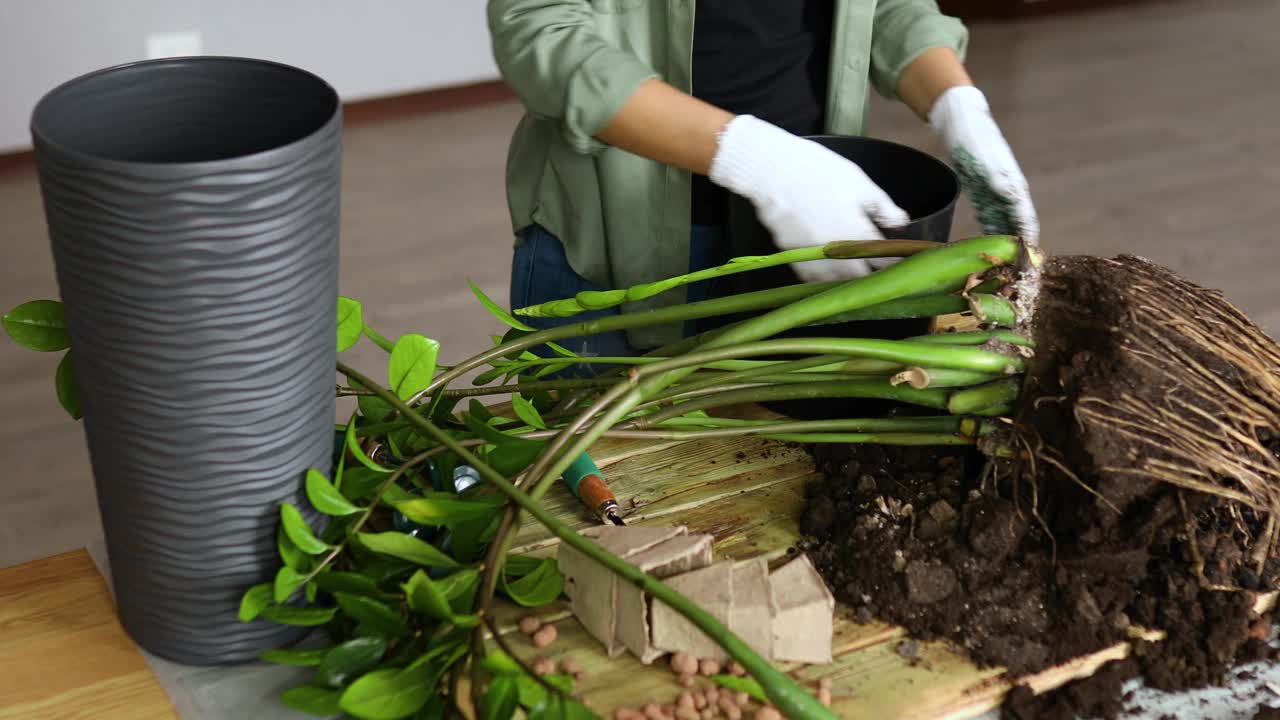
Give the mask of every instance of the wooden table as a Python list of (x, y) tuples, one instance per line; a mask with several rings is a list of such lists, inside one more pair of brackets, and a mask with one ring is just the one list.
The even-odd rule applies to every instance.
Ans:
[(114, 606), (105, 583), (87, 552), (81, 550), (0, 570), (0, 719), (29, 720), (108, 718), (115, 720), (170, 720), (178, 716), (135, 645), (117, 621)]
[[(177, 717), (172, 704), (141, 655), (117, 623), (108, 590), (87, 553), (80, 551), (0, 571), (0, 719), (123, 718), (127, 720)], [(604, 440), (591, 453), (628, 509), (628, 524), (656, 526), (686, 525), (692, 531), (713, 534), (716, 558), (782, 558), (799, 537), (797, 520), (804, 504), (803, 487), (816, 473), (806, 451), (757, 439), (742, 438), (687, 443)], [(815, 684), (819, 677), (832, 677), (835, 713), (846, 718), (938, 718), (953, 720), (983, 716), (997, 706), (1013, 681), (998, 668), (979, 669), (943, 643), (921, 643), (914, 663), (896, 652), (903, 631), (885, 624), (857, 625), (845, 608), (837, 607), (833, 663), (820, 666), (783, 666), (799, 680)], [(604, 716), (619, 706), (672, 701), (680, 691), (663, 663), (645, 667), (629, 654), (610, 661), (561, 602), (537, 611), (559, 629), (559, 640), (543, 653), (513, 628), (524, 610), (506, 604), (500, 610), (502, 628), (514, 651), (525, 658), (574, 656), (586, 671), (577, 687), (591, 708)], [(196, 684), (219, 685), (222, 698), (241, 698), (239, 708), (217, 700), (184, 711), (184, 720), (297, 717), (271, 700), (277, 691), (255, 687), (265, 682), (288, 688), (296, 671), (296, 685), (308, 682), (307, 670), (248, 665), (204, 671)], [(1121, 644), (1025, 680), (1041, 691), (1093, 672), (1104, 661), (1125, 656), (1128, 644)], [(581, 529), (594, 523), (579, 503), (559, 486), (546, 499), (555, 513)], [(517, 552), (553, 555), (558, 542), (538, 525), (527, 524), (519, 535)], [(751, 410), (736, 414), (761, 416), (763, 411)], [(157, 672), (171, 672), (160, 662)]]

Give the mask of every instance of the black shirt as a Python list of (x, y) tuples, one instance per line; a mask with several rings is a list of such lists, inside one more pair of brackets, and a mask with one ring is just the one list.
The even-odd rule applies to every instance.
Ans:
[[(801, 136), (822, 133), (824, 122), (833, 20), (833, 0), (696, 0), (695, 25), (692, 59), (692, 95), (735, 114), (751, 114)], [(694, 223), (722, 224), (726, 193), (700, 175), (693, 175), (693, 219)]]

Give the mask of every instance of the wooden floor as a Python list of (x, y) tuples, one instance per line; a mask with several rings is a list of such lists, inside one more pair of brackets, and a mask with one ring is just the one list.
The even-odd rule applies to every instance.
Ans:
[[(1280, 195), (1280, 94), (1274, 90), (1278, 65), (1273, 32), (1280, 23), (1280, 4), (1272, 0), (1176, 0), (1078, 16), (974, 27), (969, 67), (986, 92), (1031, 182), (1043, 227), (1044, 244), (1052, 253), (1137, 253), (1172, 267), (1205, 284), (1222, 289), (1272, 333), (1280, 328), (1280, 296), (1274, 274), (1280, 267), (1280, 247), (1272, 224)], [(508, 104), (360, 127), (347, 133), (345, 156), (342, 289), (365, 302), (369, 320), (385, 334), (421, 331), (441, 340), (448, 358), (484, 347), (494, 327), (467, 291), (465, 279), (470, 278), (495, 297), (505, 300), (511, 243), (502, 188), (506, 144), (521, 109)], [(7, 467), (0, 488), (0, 567), (82, 546), (99, 534), (94, 491), (79, 426), (64, 418), (52, 395), (53, 358), (25, 351), (6, 341), (0, 344), (0, 453)], [(3, 260), (0, 264), (0, 307), (56, 294), (37, 185), (30, 174), (0, 176)], [(878, 102), (872, 111), (870, 133), (937, 151), (929, 132), (904, 107)], [(977, 232), (967, 206), (959, 209), (956, 236)], [(367, 350), (354, 356), (358, 365), (371, 368), (377, 355)]]

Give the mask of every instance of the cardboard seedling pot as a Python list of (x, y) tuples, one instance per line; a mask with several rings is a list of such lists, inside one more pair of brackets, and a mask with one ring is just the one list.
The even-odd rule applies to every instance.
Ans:
[[(731, 561), (711, 562), (712, 536), (688, 533), (686, 526), (667, 528), (601, 526), (583, 531), (585, 536), (665, 583), (712, 614), (763, 657), (776, 661), (831, 662), (834, 598), (807, 557), (799, 556), (771, 573), (764, 558), (736, 564)], [(572, 609), (587, 630), (604, 645), (610, 658), (629, 650), (647, 665), (667, 653), (686, 652), (696, 657), (728, 660), (727, 654), (709, 637), (669, 606), (650, 597), (567, 545), (561, 545), (558, 560)]]

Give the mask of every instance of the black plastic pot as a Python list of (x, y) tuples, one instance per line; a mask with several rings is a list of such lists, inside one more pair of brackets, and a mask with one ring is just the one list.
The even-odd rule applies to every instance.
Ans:
[(331, 471), (341, 153), (341, 106), (336, 92), (322, 79), (296, 68), (252, 59), (200, 57), (134, 63), (90, 73), (59, 86), (39, 101), (30, 122), (45, 210), (81, 400), (85, 430), (121, 623), (140, 646), (156, 655), (192, 665), (250, 660), (262, 649), (287, 644), (307, 631), (261, 621), (240, 623), (236, 612), (244, 589), (271, 579), (278, 565), (276, 539), (280, 502), (293, 502), (318, 526), (319, 517), (307, 503), (301, 484), (307, 468)]
[[(906, 228), (882, 230), (887, 238), (928, 240), (944, 244), (949, 240), (955, 207), (960, 191), (958, 178), (949, 166), (929, 154), (907, 146), (883, 140), (863, 137), (826, 135), (811, 138), (854, 162), (913, 219)], [(778, 251), (770, 233), (759, 221), (752, 204), (736, 194), (730, 197), (726, 233), (730, 256), (769, 254)], [(848, 322), (800, 328), (784, 333), (779, 337), (856, 337), (898, 339), (928, 333), (930, 320), (912, 320)], [(875, 400), (834, 399), (767, 403), (770, 409), (793, 417), (811, 419), (881, 415), (893, 407), (889, 402)], [(727, 277), (723, 289), (735, 293), (793, 285), (801, 281), (790, 267), (783, 266)]]

